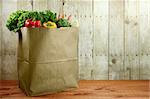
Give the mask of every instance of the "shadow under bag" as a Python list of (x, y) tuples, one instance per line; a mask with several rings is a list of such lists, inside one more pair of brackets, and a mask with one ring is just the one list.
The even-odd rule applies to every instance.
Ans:
[(19, 86), (26, 94), (27, 95), (32, 96), (36, 96), (63, 91), (70, 90), (73, 88), (77, 88), (78, 86), (78, 69), (79, 71), (78, 64), (78, 28), (73, 27), (59, 28), (55, 29), (41, 28), (43, 27), (37, 28), (25, 28), (25, 27), (21, 29), (21, 33), (19, 33), (18, 57), (18, 68)]

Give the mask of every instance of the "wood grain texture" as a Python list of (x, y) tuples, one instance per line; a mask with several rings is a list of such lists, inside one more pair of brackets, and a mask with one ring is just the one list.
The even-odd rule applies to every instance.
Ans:
[(33, 0), (33, 10), (40, 11), (47, 10), (47, 4), (48, 0)]
[(31, 11), (33, 8), (33, 1), (31, 0), (17, 0), (17, 9), (20, 10), (27, 10)]
[(150, 24), (150, 1), (148, 0), (142, 0), (144, 1), (139, 1), (139, 6), (140, 4), (139, 9), (140, 16), (139, 20), (140, 24), (139, 23), (140, 27), (139, 25), (140, 39), (140, 44), (139, 42), (140, 48), (140, 79), (150, 79), (150, 60), (149, 62), (150, 58), (150, 39), (149, 41), (150, 35), (150, 26), (149, 28)]
[(136, 1), (129, 2), (129, 0), (126, 0), (125, 3), (125, 22), (124, 31), (125, 35), (124, 39), (125, 45), (125, 53), (124, 58), (125, 56), (124, 70), (125, 78), (123, 79), (135, 79), (133, 80), (139, 79), (139, 64), (140, 66), (139, 61), (140, 56), (139, 53), (139, 30), (138, 32), (139, 27), (139, 23), (138, 21), (139, 15), (138, 11), (139, 13), (139, 3)]
[(113, 79), (123, 79), (123, 65), (124, 67), (123, 63), (124, 57), (123, 58), (124, 54), (124, 30), (123, 32), (124, 28), (124, 22), (123, 18), (124, 14), (124, 9), (123, 0), (112, 0), (112, 1), (110, 0), (109, 3), (109, 39), (108, 37), (109, 45), (109, 79), (115, 80)]
[(2, 42), (2, 36), (1, 38), (2, 34), (2, 0), (0, 0), (0, 81), (2, 78), (1, 79), (2, 74), (1, 70), (2, 68), (2, 64), (1, 66), (2, 58), (2, 49), (1, 48), (2, 44), (1, 40)]
[(148, 81), (111, 81), (84, 81), (84, 80), (79, 82), (79, 88), (76, 89), (71, 91), (66, 92), (62, 92), (54, 94), (47, 95), (38, 97), (27, 97), (18, 87), (18, 82), (16, 81), (0, 81), (1, 85), (2, 85), (0, 88), (0, 97), (6, 99), (24, 99), (22, 98), (29, 99), (66, 99), (149, 99), (150, 97), (150, 93), (149, 95), (150, 90), (149, 86), (150, 82)]
[(2, 7), (3, 5), (2, 12), (2, 33), (1, 37), (2, 35), (2, 41), (1, 39), (2, 44), (1, 48), (2, 54), (1, 64), (2, 68), (1, 70), (2, 74), (2, 79), (17, 79), (17, 69), (16, 65), (17, 63), (16, 57), (17, 49), (16, 50), (17, 44), (17, 37), (15, 33), (9, 31), (6, 27), (6, 22), (8, 17), (10, 13), (17, 10), (17, 0), (2, 0)]
[(47, 3), (47, 8), (57, 13), (57, 14), (61, 14), (62, 8), (62, 1), (60, 0), (48, 0)]
[(17, 54), (16, 49), (17, 51), (17, 34), (10, 32), (5, 26), (8, 15), (12, 12), (18, 9), (27, 10), (36, 10), (40, 11), (44, 10), (49, 9), (61, 15), (64, 13), (66, 15), (65, 18), (71, 14), (74, 18), (78, 20), (80, 25), (79, 44), (79, 53), (80, 79), (91, 79), (96, 80), (100, 79), (104, 80), (109, 79), (123, 79), (127, 80), (132, 79), (130, 80), (145, 79), (150, 79), (150, 61), (149, 63), (150, 57), (150, 39), (149, 41), (150, 35), (149, 31), (150, 29), (150, 0), (0, 0), (0, 4), (2, 9), (1, 11), (0, 32), (0, 61), (1, 79), (17, 79), (17, 63), (16, 58)]
[(101, 0), (103, 1), (96, 0), (94, 3), (94, 21), (93, 26), (94, 24), (94, 32), (93, 36), (94, 34), (93, 42), (94, 46), (93, 53), (93, 68), (94, 66), (93, 74), (93, 78), (97, 80), (99, 79), (103, 79), (104, 80), (108, 79), (108, 31), (109, 23), (108, 25), (109, 18), (108, 20), (109, 16), (109, 0)]
[(93, 63), (93, 7), (92, 3), (93, 4), (92, 0), (88, 0), (88, 2), (83, 0), (84, 1), (80, 1), (79, 6), (79, 11), (78, 9), (79, 17), (80, 30), (79, 35), (79, 52), (80, 68), (80, 79), (93, 79), (93, 68), (94, 70)]
[(65, 0), (63, 7), (64, 15), (65, 13), (65, 18), (68, 18), (69, 15), (73, 16), (70, 18), (74, 19), (79, 20), (79, 11), (80, 9), (79, 8), (80, 4), (79, 6), (80, 2), (79, 0)]

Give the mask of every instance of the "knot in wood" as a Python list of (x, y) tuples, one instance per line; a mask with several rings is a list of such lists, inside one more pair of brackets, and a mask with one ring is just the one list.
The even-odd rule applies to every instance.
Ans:
[(117, 60), (116, 62), (116, 59), (112, 59), (112, 63), (115, 64), (116, 64)]

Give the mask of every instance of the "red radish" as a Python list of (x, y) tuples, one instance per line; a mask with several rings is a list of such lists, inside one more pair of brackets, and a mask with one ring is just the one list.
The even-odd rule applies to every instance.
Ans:
[(41, 25), (41, 21), (40, 20), (34, 21), (33, 21), (29, 19), (28, 18), (25, 22), (25, 27), (40, 27)]
[(35, 25), (36, 21), (32, 21), (30, 22), (31, 26), (31, 27), (35, 27)]
[(41, 22), (42, 21), (39, 20), (35, 21), (35, 25), (34, 23), (35, 27), (40, 27), (41, 26)]
[(30, 21), (29, 19), (25, 21), (25, 27), (31, 27), (31, 19)]

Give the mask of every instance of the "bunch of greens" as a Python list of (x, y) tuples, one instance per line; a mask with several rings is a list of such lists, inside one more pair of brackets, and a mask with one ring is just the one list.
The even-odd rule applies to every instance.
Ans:
[(6, 26), (10, 31), (16, 32), (20, 32), (20, 29), (25, 26), (25, 23), (27, 19), (29, 19), (33, 21), (39, 20), (42, 23), (40, 24), (46, 23), (50, 21), (51, 22), (56, 23), (56, 24), (58, 28), (61, 27), (71, 27), (71, 25), (67, 19), (61, 18), (57, 20), (57, 16), (56, 13), (51, 12), (53, 11), (48, 10), (37, 12), (39, 11), (29, 11), (19, 10), (15, 12), (10, 15), (7, 21)]
[(42, 25), (44, 22), (53, 21), (51, 22), (56, 22), (57, 21), (57, 17), (56, 13), (51, 12), (50, 10), (45, 10), (47, 11), (42, 12), (44, 11), (40, 12), (39, 13), (40, 18)]
[(19, 10), (15, 12), (10, 15), (7, 21), (6, 26), (10, 31), (16, 32), (20, 31), (20, 28), (23, 27), (24, 27), (25, 22), (27, 19), (31, 19), (33, 21), (40, 20), (43, 25), (44, 22), (53, 21), (51, 22), (56, 22), (57, 20), (57, 18), (56, 13), (54, 13), (49, 10), (39, 12), (35, 11), (27, 11)]
[(18, 20), (21, 15), (25, 13), (28, 13), (28, 11), (25, 11), (19, 10), (15, 12), (10, 15), (7, 21), (6, 26), (10, 31), (18, 32), (16, 31), (18, 31), (18, 27), (17, 23), (18, 25)]
[(30, 11), (32, 12), (27, 12), (22, 14), (18, 19), (17, 28), (17, 30), (20, 30), (21, 27), (24, 27), (25, 21), (28, 19), (32, 19), (33, 21), (38, 20), (40, 20), (41, 19), (40, 14), (36, 11)]
[(58, 28), (59, 27), (71, 27), (71, 24), (69, 23), (67, 19), (64, 19), (63, 18), (59, 19), (56, 23)]

